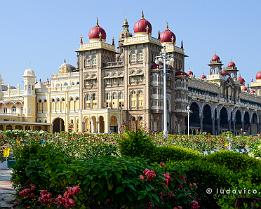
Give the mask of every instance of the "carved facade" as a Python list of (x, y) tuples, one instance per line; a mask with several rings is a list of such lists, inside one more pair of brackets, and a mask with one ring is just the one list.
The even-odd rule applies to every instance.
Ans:
[(155, 63), (155, 58), (164, 50), (172, 61), (167, 63), (167, 92), (168, 130), (172, 133), (187, 133), (187, 106), (190, 105), (190, 131), (194, 133), (201, 132), (208, 132), (214, 134), (218, 134), (223, 131), (230, 130), (236, 134), (244, 133), (251, 134), (256, 134), (260, 132), (261, 125), (261, 73), (257, 73), (255, 82), (251, 83), (250, 88), (246, 88), (244, 79), (239, 75), (236, 64), (231, 61), (225, 69), (218, 55), (214, 55), (209, 64), (209, 74), (196, 78), (191, 71), (184, 72), (186, 55), (182, 44), (177, 47), (175, 34), (167, 27), (157, 38), (151, 37), (152, 27), (149, 21), (143, 17), (134, 24), (134, 34), (130, 33), (127, 20), (125, 20), (120, 34), (117, 49), (113, 38), (112, 43), (106, 42), (106, 31), (98, 24), (89, 31), (89, 40), (86, 44), (81, 36), (80, 47), (76, 50), (77, 58), (77, 67), (65, 63), (60, 66), (59, 72), (51, 77), (50, 81), (42, 82), (37, 82), (33, 70), (26, 70), (24, 74), (24, 89), (8, 87), (1, 82), (0, 103), (0, 130), (9, 129), (41, 129), (53, 131), (67, 131), (100, 133), (117, 132), (121, 130), (122, 126), (127, 126), (132, 129), (143, 127), (153, 131), (163, 131), (163, 73), (162, 66)]

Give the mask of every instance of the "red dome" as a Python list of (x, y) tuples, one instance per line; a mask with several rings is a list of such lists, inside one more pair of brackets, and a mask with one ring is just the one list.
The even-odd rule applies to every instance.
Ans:
[(223, 76), (230, 75), (227, 71), (223, 69), (220, 74)]
[(247, 87), (245, 86), (243, 86), (242, 89), (243, 91), (247, 91)]
[(237, 65), (232, 61), (228, 63), (228, 67), (231, 68), (233, 68)]
[(241, 85), (245, 84), (245, 79), (243, 77), (239, 76), (237, 80), (241, 83), (239, 84), (243, 84)]
[(142, 18), (138, 21), (135, 23), (134, 28), (134, 33), (138, 33), (142, 32), (151, 33), (152, 31), (152, 26), (150, 22), (144, 18), (144, 15), (142, 11)]
[(201, 77), (201, 79), (206, 79), (206, 75), (202, 74)]
[(101, 34), (101, 38), (104, 40), (106, 40), (106, 33), (104, 29), (100, 26), (99, 25), (97, 21), (97, 25), (92, 28), (89, 32), (88, 37), (89, 35), (89, 39), (98, 39), (100, 38), (100, 34)]
[(159, 65), (155, 63), (152, 63), (151, 68), (151, 69), (155, 69), (159, 68)]
[(187, 77), (189, 75), (185, 72), (181, 71), (177, 71), (175, 74), (176, 77), (179, 78)]
[(261, 71), (258, 71), (256, 74), (256, 80), (261, 80)]
[(167, 27), (160, 35), (160, 41), (161, 43), (170, 42), (176, 42), (176, 37), (174, 33), (168, 28), (168, 25)]
[(193, 76), (193, 72), (190, 70), (190, 72), (189, 70), (187, 74), (190, 76)]
[(215, 53), (213, 57), (212, 57), (211, 61), (216, 62), (220, 62), (220, 57), (217, 55)]
[(253, 88), (250, 92), (250, 94), (255, 94), (255, 90)]

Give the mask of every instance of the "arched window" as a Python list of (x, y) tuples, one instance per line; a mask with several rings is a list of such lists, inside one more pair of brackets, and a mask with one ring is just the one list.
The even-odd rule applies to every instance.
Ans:
[(16, 113), (16, 107), (14, 106), (12, 106), (12, 113)]
[(118, 95), (119, 100), (120, 99), (123, 99), (123, 94), (121, 90)]
[(94, 92), (92, 95), (92, 100), (96, 100), (96, 94)]
[(112, 97), (112, 99), (117, 99), (117, 93), (115, 92), (113, 92)]

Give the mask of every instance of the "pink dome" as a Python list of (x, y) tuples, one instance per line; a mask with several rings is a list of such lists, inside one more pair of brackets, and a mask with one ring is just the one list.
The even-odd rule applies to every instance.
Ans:
[(246, 86), (242, 86), (242, 91), (247, 91), (247, 87)]
[(101, 38), (104, 40), (106, 40), (106, 33), (104, 29), (100, 26), (99, 25), (97, 20), (97, 25), (92, 28), (91, 29), (88, 34), (90, 40), (91, 39), (99, 39), (100, 37), (101, 34)]
[(152, 31), (152, 26), (150, 22), (144, 18), (144, 15), (142, 11), (142, 18), (135, 23), (134, 26), (134, 33), (146, 32), (151, 33)]
[(151, 68), (151, 69), (155, 69), (159, 68), (159, 65), (155, 63), (152, 63)]
[(251, 89), (250, 94), (255, 94), (255, 90), (253, 89)]
[(230, 75), (227, 71), (223, 69), (220, 74), (223, 76)]
[(245, 79), (243, 77), (240, 76), (236, 79), (241, 83), (239, 84), (243, 84), (241, 85), (245, 84)]
[(256, 80), (261, 80), (261, 71), (258, 71), (256, 74)]
[(216, 54), (214, 54), (214, 55), (211, 60), (211, 61), (216, 62), (220, 62), (220, 57)]
[(193, 76), (194, 75), (192, 71), (190, 69), (187, 74), (190, 76)]
[(232, 68), (236, 67), (236, 66), (235, 62), (231, 61), (232, 62), (229, 62), (227, 67)]
[(188, 76), (189, 75), (185, 72), (181, 71), (177, 71), (175, 74), (176, 77), (179, 78), (183, 78)]
[(160, 41), (161, 43), (172, 42), (176, 42), (176, 37), (174, 33), (168, 28), (168, 25), (167, 28), (161, 33), (160, 34)]

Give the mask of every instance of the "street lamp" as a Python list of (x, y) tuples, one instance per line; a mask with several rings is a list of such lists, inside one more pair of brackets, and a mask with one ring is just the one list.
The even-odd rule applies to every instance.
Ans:
[(188, 138), (189, 136), (190, 132), (189, 134), (190, 120), (190, 114), (192, 111), (191, 112), (189, 104), (186, 108), (186, 111), (188, 115), (188, 121), (187, 119), (188, 124), (186, 125), (188, 125), (187, 130)]
[(168, 55), (167, 55), (165, 46), (164, 46), (162, 51), (161, 51), (160, 55), (155, 57), (155, 63), (163, 65), (163, 105), (164, 103), (163, 112), (163, 120), (164, 124), (163, 131), (163, 135), (164, 139), (167, 139), (168, 135), (167, 120), (167, 84), (166, 80), (167, 75), (166, 64), (170, 65), (169, 64), (174, 62), (174, 58)]

